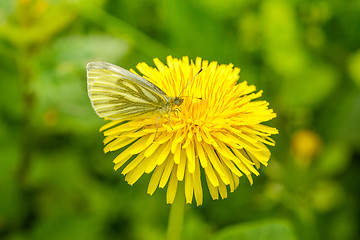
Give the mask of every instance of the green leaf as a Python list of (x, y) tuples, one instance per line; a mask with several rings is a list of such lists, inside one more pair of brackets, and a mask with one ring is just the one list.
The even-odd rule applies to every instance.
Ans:
[(293, 231), (291, 225), (287, 222), (283, 220), (271, 219), (267, 220), (249, 223), (245, 223), (232, 226), (224, 229), (219, 232), (213, 240), (239, 240), (237, 239), (246, 240), (294, 240), (296, 239)]

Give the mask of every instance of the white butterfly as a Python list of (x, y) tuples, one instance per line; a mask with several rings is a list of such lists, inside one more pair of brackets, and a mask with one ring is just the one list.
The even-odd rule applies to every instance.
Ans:
[(169, 125), (170, 123), (170, 114), (172, 110), (183, 103), (184, 99), (180, 97), (171, 97), (167, 95), (158, 87), (149, 81), (127, 70), (112, 64), (104, 62), (91, 62), (87, 64), (87, 74), (88, 92), (93, 108), (100, 117), (115, 120), (130, 120), (135, 118), (152, 116), (157, 113), (161, 116), (168, 112), (169, 115)]

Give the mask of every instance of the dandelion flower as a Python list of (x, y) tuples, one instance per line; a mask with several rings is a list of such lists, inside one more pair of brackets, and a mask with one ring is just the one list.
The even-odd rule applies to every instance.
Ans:
[[(266, 145), (274, 146), (274, 141), (270, 138), (271, 134), (278, 134), (277, 129), (261, 124), (276, 117), (275, 113), (268, 107), (268, 101), (253, 101), (262, 95), (262, 91), (255, 92), (255, 86), (249, 85), (245, 81), (238, 83), (240, 69), (231, 65), (220, 65), (216, 62), (209, 62), (197, 57), (194, 63), (186, 57), (179, 59), (168, 56), (166, 66), (158, 58), (153, 59), (157, 68), (150, 67), (145, 63), (138, 63), (137, 68), (145, 78), (156, 85), (169, 96), (177, 97), (184, 88), (183, 95), (184, 100), (177, 111), (171, 111), (170, 116), (166, 114), (160, 118), (156, 115), (136, 118), (126, 122), (119, 120), (113, 120), (101, 128), (105, 135), (104, 144), (104, 152), (124, 149), (114, 160), (116, 170), (120, 169), (127, 182), (132, 185), (144, 174), (151, 174), (147, 192), (152, 195), (158, 187), (163, 188), (167, 185), (167, 203), (173, 203), (179, 182), (184, 181), (186, 203), (192, 203), (194, 196), (198, 206), (203, 203), (203, 187), (201, 183), (201, 175), (205, 176), (210, 195), (213, 199), (226, 198), (229, 190), (233, 192), (238, 186), (240, 177), (245, 175), (251, 184), (253, 183), (252, 174), (259, 175), (260, 165), (267, 165), (270, 157), (270, 152)], [(184, 89), (189, 82), (201, 68), (201, 73)]]

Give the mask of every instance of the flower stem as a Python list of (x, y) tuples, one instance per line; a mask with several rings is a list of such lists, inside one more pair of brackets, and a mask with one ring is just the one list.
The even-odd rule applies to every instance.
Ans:
[(166, 239), (169, 240), (179, 240), (181, 239), (181, 235), (183, 224), (184, 215), (185, 201), (184, 186), (181, 181), (180, 183), (179, 181), (178, 191), (176, 195), (175, 199), (172, 205), (171, 206), (168, 224), (167, 235)]

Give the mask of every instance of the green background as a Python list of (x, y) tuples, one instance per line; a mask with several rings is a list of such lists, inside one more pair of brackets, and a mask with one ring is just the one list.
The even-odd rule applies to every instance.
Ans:
[(254, 178), (254, 185), (250, 186), (246, 178), (241, 178), (239, 188), (226, 199), (213, 201), (204, 185), (204, 204), (197, 208), (195, 204), (186, 206), (183, 239), (246, 239), (325, 239), (330, 240), (359, 239), (360, 165), (360, 1), (289, 0), (150, 0), (117, 1), (113, 0), (18, 0), (0, 0), (0, 239), (150, 239), (165, 239), (169, 207), (166, 203), (164, 189), (157, 190), (153, 197), (146, 194), (149, 176), (144, 176), (132, 187), (126, 184), (122, 175), (114, 171), (112, 161), (117, 153), (102, 154), (102, 134), (97, 131), (104, 123), (93, 111), (87, 95), (85, 65), (91, 61), (98, 60), (110, 62), (126, 68), (134, 68), (139, 61), (153, 65), (152, 59), (157, 57), (164, 62), (167, 55), (196, 57), (225, 64), (232, 63), (241, 69), (241, 79), (256, 85), (258, 90), (264, 90), (263, 100), (267, 100), (279, 117), (266, 124), (279, 129), (280, 134), (274, 136), (276, 147), (270, 147), (272, 154), (268, 167), (260, 169), (261, 176)]

